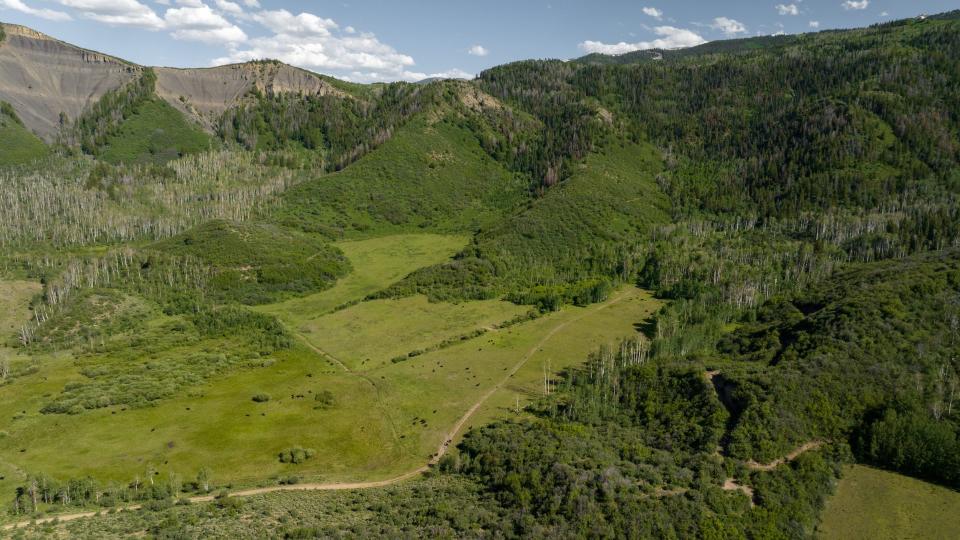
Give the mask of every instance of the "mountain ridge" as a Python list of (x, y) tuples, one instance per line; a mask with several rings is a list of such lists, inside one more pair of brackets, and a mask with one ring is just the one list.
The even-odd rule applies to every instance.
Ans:
[(145, 66), (110, 55), (77, 46), (22, 25), (1, 23), (6, 37), (0, 44), (0, 100), (9, 102), (28, 129), (50, 144), (65, 123), (78, 117), (108, 92), (119, 89), (137, 78), (148, 68), (157, 73), (156, 95), (207, 130), (212, 131), (215, 118), (229, 108), (239, 105), (249, 92), (282, 93), (322, 96), (329, 95), (346, 98), (351, 95), (325, 76), (277, 61), (256, 61), (205, 68), (186, 68)]

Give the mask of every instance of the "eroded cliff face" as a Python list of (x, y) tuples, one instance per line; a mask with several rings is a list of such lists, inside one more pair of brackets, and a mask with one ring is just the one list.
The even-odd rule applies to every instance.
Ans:
[(53, 140), (60, 128), (60, 116), (62, 112), (71, 120), (79, 116), (83, 110), (97, 101), (107, 92), (117, 88), (139, 75), (143, 68), (113, 57), (73, 46), (22, 26), (3, 24), (6, 39), (0, 45), (0, 99), (11, 104), (26, 127), (48, 142)]
[[(10, 102), (26, 127), (48, 142), (53, 141), (61, 127), (61, 112), (72, 121), (109, 91), (120, 87), (142, 74), (144, 67), (107, 55), (73, 46), (23, 26), (2, 24), (6, 38), (0, 45), (0, 100)], [(198, 69), (156, 68), (156, 94), (206, 129), (211, 130), (224, 111), (241, 104), (254, 89), (264, 93), (290, 93), (306, 95), (327, 95), (350, 96), (311, 72), (277, 62), (252, 62), (248, 63)]]
[(156, 92), (164, 100), (209, 128), (212, 123), (229, 108), (239, 105), (252, 90), (258, 90), (264, 93), (291, 93), (307, 95), (334, 95), (347, 96), (343, 92), (312, 73), (284, 64), (268, 62), (258, 62), (199, 69), (154, 68), (157, 76)]

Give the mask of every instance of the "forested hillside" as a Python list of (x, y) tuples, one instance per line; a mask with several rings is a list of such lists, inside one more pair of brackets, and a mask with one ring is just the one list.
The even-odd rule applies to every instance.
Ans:
[[(145, 511), (60, 527), (63, 534), (97, 536), (94, 523), (109, 523), (119, 535), (264, 537), (403, 536), (803, 538), (815, 535), (819, 515), (846, 463), (859, 462), (960, 488), (960, 11), (851, 30), (715, 42), (690, 49), (562, 61), (524, 61), (488, 69), (475, 80), (356, 85), (316, 76), (267, 60), (212, 72), (170, 74), (160, 98), (154, 69), (138, 67), (74, 118), (59, 118), (60, 136), (48, 146), (27, 129), (13, 105), (0, 108), (0, 279), (18, 293), (0, 350), (0, 446), (14, 456), (0, 463), (0, 488), (9, 491), (11, 520), (72, 509), (146, 505)], [(204, 499), (217, 489), (308, 485), (337, 491), (350, 477), (369, 489), (348, 494), (254, 493), (255, 499)], [(90, 448), (104, 440), (112, 452), (123, 442), (113, 426), (142, 430), (116, 464), (90, 463)], [(214, 97), (197, 92), (171, 103), (171, 90), (225, 75), (240, 77)], [(284, 71), (302, 90), (275, 89), (250, 74)], [(58, 451), (61, 431), (70, 432), (80, 466)], [(210, 471), (228, 450), (234, 470)], [(616, 323), (631, 333), (610, 342)]]

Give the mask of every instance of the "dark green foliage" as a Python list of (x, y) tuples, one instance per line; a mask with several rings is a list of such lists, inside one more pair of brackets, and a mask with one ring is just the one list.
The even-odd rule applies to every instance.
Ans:
[(956, 488), (960, 486), (960, 444), (957, 421), (943, 421), (934, 417), (928, 411), (918, 410), (899, 413), (892, 408), (886, 410), (881, 417), (867, 426), (861, 450), (864, 459), (877, 465), (910, 475), (939, 482)]
[(323, 290), (349, 271), (349, 263), (340, 251), (322, 239), (263, 223), (217, 221), (216, 219), (172, 238), (153, 244), (148, 248), (169, 255), (190, 258), (208, 265), (212, 272), (207, 284), (206, 291), (214, 301), (223, 302), (231, 301), (247, 304), (260, 304), (278, 300), (288, 296)]
[(531, 189), (540, 194), (575, 173), (577, 164), (591, 152), (599, 147), (607, 135), (613, 132), (612, 115), (596, 101), (587, 98), (581, 89), (569, 85), (566, 80), (577, 72), (577, 68), (571, 64), (557, 61), (537, 62), (514, 62), (480, 74), (480, 87), (493, 96), (514, 104), (537, 120), (537, 126), (530, 126), (521, 115), (489, 115), (494, 131), (482, 139), (488, 151), (524, 173), (531, 179)]
[(189, 154), (201, 152), (210, 149), (213, 144), (212, 139), (197, 126), (192, 125), (181, 113), (159, 98), (152, 97), (139, 105), (131, 115), (124, 120), (115, 134), (109, 137), (104, 148), (100, 149), (98, 156), (102, 160), (113, 163), (140, 163), (144, 162), (161, 163)]
[(281, 463), (300, 464), (313, 457), (316, 452), (312, 449), (304, 449), (299, 447), (295, 447), (279, 453), (279, 460)]
[[(956, 486), (960, 473), (953, 451), (960, 418), (953, 404), (960, 386), (960, 259), (960, 252), (954, 250), (896, 261), (879, 263), (844, 272), (792, 300), (789, 305), (775, 304), (764, 310), (756, 323), (745, 325), (721, 342), (720, 350), (739, 362), (762, 363), (725, 374), (735, 387), (731, 394), (741, 410), (732, 433), (729, 450), (735, 455), (767, 460), (808, 439), (859, 437), (858, 454), (874, 463)], [(878, 418), (877, 410), (888, 411)]]
[(524, 184), (483, 152), (469, 132), (451, 121), (430, 122), (422, 117), (400, 129), (378, 149), (343, 171), (300, 184), (284, 194), (285, 203), (275, 218), (280, 223), (331, 237), (353, 234), (383, 234), (392, 232), (429, 230), (469, 232), (496, 222), (524, 199)]
[[(797, 47), (677, 64), (582, 68), (570, 81), (591, 95), (620, 102), (627, 116), (655, 141), (671, 145), (679, 160), (665, 186), (679, 211), (699, 209), (711, 212), (750, 209), (764, 215), (783, 215), (830, 205), (874, 207), (890, 194), (910, 191), (943, 184), (958, 164), (957, 119), (949, 112), (957, 108), (956, 82), (957, 22), (926, 21), (908, 29), (882, 27), (852, 32), (818, 34), (804, 38)], [(894, 69), (898, 75), (877, 77), (878, 71)]]
[(264, 403), (270, 401), (270, 397), (268, 394), (258, 393), (260, 394), (256, 394), (252, 397), (252, 401), (259, 403)]
[(314, 409), (329, 409), (336, 406), (336, 399), (333, 393), (329, 390), (318, 391), (314, 396), (316, 404)]
[(649, 234), (655, 225), (666, 222), (668, 202), (656, 186), (655, 177), (661, 165), (653, 149), (646, 145), (617, 145), (589, 158), (567, 182), (546, 192), (543, 197), (530, 202), (526, 209), (477, 234), (472, 243), (453, 262), (418, 271), (384, 294), (406, 294), (420, 291), (436, 299), (491, 298), (510, 292), (512, 300), (539, 305), (544, 309), (554, 309), (561, 303), (588, 303), (604, 299), (611, 284), (632, 279), (640, 266), (637, 240)]
[(440, 100), (440, 87), (435, 85), (422, 86), (402, 83), (381, 86), (374, 94), (360, 96), (331, 94), (320, 96), (254, 93), (250, 104), (228, 110), (222, 117), (217, 130), (222, 139), (236, 142), (251, 150), (303, 149), (320, 153), (324, 170), (330, 171), (342, 169), (391, 137), (393, 131), (403, 125), (412, 116)]

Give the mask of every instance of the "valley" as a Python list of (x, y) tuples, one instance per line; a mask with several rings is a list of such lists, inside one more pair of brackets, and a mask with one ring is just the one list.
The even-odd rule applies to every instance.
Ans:
[[(495, 326), (527, 312), (523, 307), (484, 301), (459, 304), (430, 303), (418, 298), (367, 301), (330, 313), (334, 307), (359, 300), (413, 269), (446, 258), (462, 244), (456, 237), (410, 235), (340, 243), (354, 267), (369, 269), (347, 277), (335, 288), (297, 300), (261, 306), (262, 311), (279, 313), (303, 342), (271, 358), (267, 363), (193, 387), (147, 408), (107, 407), (75, 416), (37, 414), (52, 392), (82, 378), (68, 355), (30, 359), (42, 367), (0, 389), (0, 412), (11, 421), (3, 425), (2, 453), (13, 456), (3, 486), (22, 482), (21, 466), (57, 477), (91, 476), (123, 483), (152, 474), (189, 478), (205, 467), (220, 485), (257, 486), (270, 479), (293, 475), (302, 481), (353, 482), (390, 478), (424, 465), (460, 418), (464, 420), (453, 433), (458, 439), (464, 428), (512, 415), (541, 393), (544, 365), (555, 372), (571, 366), (562, 359), (583, 356), (598, 346), (635, 333), (632, 323), (648, 318), (659, 305), (643, 291), (622, 290), (608, 305), (569, 309), (500, 329)], [(317, 456), (297, 466), (279, 464), (276, 454), (294, 446), (314, 449)], [(453, 339), (451, 345), (408, 358), (406, 353)], [(332, 393), (335, 405), (321, 409), (314, 398), (324, 391)], [(35, 285), (6, 283), (26, 293), (40, 291)], [(271, 396), (266, 403), (252, 401), (254, 393)], [(403, 352), (403, 362), (390, 362)], [(480, 405), (467, 417), (462, 416), (475, 405)], [(344, 358), (342, 367), (331, 358)], [(430, 323), (442, 319), (444, 327)]]
[[(489, 67), (470, 80), (406, 75), (393, 82), (343, 81), (229, 46), (247, 61), (199, 68), (152, 67), (79, 47), (24, 26), (0, 24), (0, 525), (15, 538), (743, 538), (952, 537), (960, 468), (960, 11), (778, 36), (732, 35), (678, 49), (650, 47), (610, 56), (583, 42), (586, 56), (564, 60), (523, 60)], [(378, 38), (306, 16), (227, 2), (188, 8), (181, 1), (166, 12), (206, 8), (217, 17), (255, 9), (242, 27), (287, 26), (370, 44)], [(848, 2), (844, 17), (866, 16), (870, 2)], [(720, 18), (696, 31), (722, 32)], [(101, 23), (60, 17), (64, 25)]]

